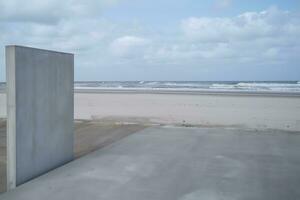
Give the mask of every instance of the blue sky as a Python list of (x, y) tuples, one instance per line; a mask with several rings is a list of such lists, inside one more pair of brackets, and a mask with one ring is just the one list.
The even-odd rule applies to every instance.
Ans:
[(110, 8), (104, 11), (103, 15), (108, 18), (118, 20), (131, 20), (136, 19), (152, 25), (155, 26), (160, 26), (166, 23), (174, 24), (182, 19), (193, 16), (204, 17), (230, 17), (238, 15), (245, 12), (254, 11), (261, 11), (272, 6), (277, 6), (284, 10), (297, 11), (300, 9), (300, 1), (294, 0), (256, 0), (223, 0), (218, 1), (208, 0), (183, 0), (179, 1), (169, 0), (154, 0), (150, 1), (140, 0), (129, 0), (125, 1), (122, 1), (117, 5)]
[(57, 0), (30, 0), (26, 1), (14, 0), (8, 1), (0, 0), (0, 45), (3, 49), (0, 55), (0, 81), (5, 81), (5, 73), (4, 46), (10, 44), (23, 45), (75, 53), (75, 80), (212, 80), (300, 80), (300, 0), (250, 0), (219, 0), (205, 1), (187, 0), (182, 1), (166, 0), (89, 0), (83, 1), (67, 0), (63, 1)]

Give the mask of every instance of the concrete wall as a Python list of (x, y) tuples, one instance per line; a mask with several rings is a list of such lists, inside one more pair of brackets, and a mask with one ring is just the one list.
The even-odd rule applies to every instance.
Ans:
[(74, 70), (74, 55), (70, 54), (18, 46), (6, 46), (7, 90), (8, 146), (7, 150), (8, 160), (7, 174), (8, 180), (8, 190), (59, 166), (71, 160), (73, 156), (73, 92)]
[(6, 104), (7, 106), (6, 101), (6, 95), (5, 91), (0, 91), (0, 118), (6, 118), (7, 114), (6, 116)]

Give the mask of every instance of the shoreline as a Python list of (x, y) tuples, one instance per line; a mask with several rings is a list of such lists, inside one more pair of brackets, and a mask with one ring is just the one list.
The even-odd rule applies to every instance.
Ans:
[[(134, 88), (124, 88), (120, 89), (116, 88), (91, 88), (87, 89), (87, 88), (83, 89), (79, 88), (74, 88), (74, 94), (79, 93), (97, 93), (102, 94), (100, 93), (106, 94), (104, 93), (129, 94), (159, 94), (190, 95), (204, 95), (237, 96), (252, 96), (275, 97), (291, 97), (300, 98), (300, 92), (284, 92), (264, 91), (241, 91), (243, 90), (235, 91), (213, 90), (197, 90), (175, 89), (156, 89)], [(0, 94), (4, 94), (7, 92), (3, 89), (0, 89)]]
[(192, 90), (182, 90), (160, 89), (78, 89), (74, 88), (74, 93), (106, 93), (137, 94), (170, 94), (181, 95), (179, 94), (188, 95), (213, 95), (244, 96), (256, 96), (287, 97), (293, 97), (300, 98), (300, 93), (296, 92), (275, 92), (269, 91), (271, 92), (263, 91), (218, 91)]
[[(258, 96), (267, 97), (289, 97), (300, 98), (300, 92), (284, 92), (262, 91), (217, 91), (195, 90), (182, 90), (160, 89), (110, 89), (112, 88), (104, 89), (78, 89), (74, 88), (74, 94), (78, 93), (78, 94), (82, 93), (99, 94), (149, 94), (168, 94), (173, 95), (171, 94), (178, 95), (208, 95), (229, 96), (251, 96), (260, 97)], [(1, 89), (0, 90), (0, 94), (5, 94), (6, 92), (5, 90)]]

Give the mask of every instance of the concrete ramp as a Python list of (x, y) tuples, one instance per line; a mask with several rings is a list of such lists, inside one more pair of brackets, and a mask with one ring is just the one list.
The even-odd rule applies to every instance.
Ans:
[(187, 128), (153, 127), (136, 133), (106, 147), (70, 163), (2, 195), (0, 199), (7, 200), (17, 199), (28, 200), (80, 200), (84, 199), (111, 200), (121, 199), (126, 200), (198, 200), (223, 199), (227, 200), (242, 199), (281, 200), (300, 199), (300, 133), (294, 133), (270, 131), (260, 132), (230, 129), (204, 128)]

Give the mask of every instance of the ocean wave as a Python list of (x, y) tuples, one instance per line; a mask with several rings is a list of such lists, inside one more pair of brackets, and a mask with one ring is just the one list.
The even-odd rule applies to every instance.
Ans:
[(160, 82), (144, 82), (145, 85), (156, 85)]
[(236, 86), (235, 85), (225, 84), (213, 84), (208, 88), (213, 89), (234, 89)]
[(255, 91), (264, 92), (300, 92), (300, 81), (288, 82), (197, 82), (161, 81), (136, 81), (116, 82), (110, 81), (112, 82), (85, 82), (75, 83), (75, 88), (86, 89), (130, 89), (153, 90), (175, 90), (208, 91), (244, 91), (257, 92)]
[(254, 83), (256, 82), (252, 83), (248, 83), (242, 82), (240, 83), (238, 83), (237, 86), (244, 87), (299, 87), (298, 84), (288, 83)]
[(203, 82), (202, 84), (196, 83), (185, 83), (171, 82), (167, 82), (163, 84), (167, 86), (182, 87), (199, 87), (203, 85)]

